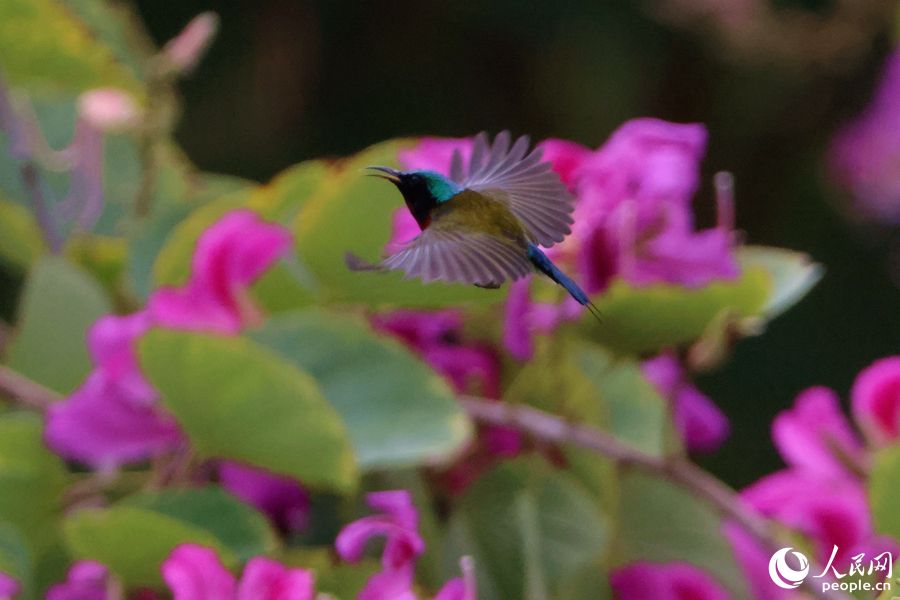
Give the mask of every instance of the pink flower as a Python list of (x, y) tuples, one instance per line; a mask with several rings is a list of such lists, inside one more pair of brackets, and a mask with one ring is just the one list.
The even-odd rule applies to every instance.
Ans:
[(592, 155), (592, 150), (576, 142), (560, 139), (547, 139), (536, 145), (543, 151), (542, 160), (551, 163), (553, 169), (560, 177), (563, 183), (569, 186), (570, 190), (574, 190), (578, 180), (579, 172), (585, 161)]
[(0, 600), (4, 600), (12, 598), (20, 592), (20, 585), (16, 579), (6, 573), (0, 572)]
[(664, 353), (641, 364), (645, 376), (656, 388), (659, 393), (671, 403), (676, 427), (689, 450), (699, 452), (710, 452), (719, 447), (729, 435), (729, 424), (727, 418), (710, 399), (699, 391), (685, 376), (682, 368), (676, 357), (670, 353)]
[(157, 406), (157, 393), (140, 372), (134, 347), (136, 340), (150, 328), (151, 322), (146, 310), (126, 317), (112, 315), (100, 318), (88, 332), (88, 346), (96, 367), (83, 384), (66, 399), (51, 406), (47, 416), (45, 439), (49, 447), (65, 458), (105, 469), (118, 464), (143, 460), (176, 447), (183, 439), (179, 428), (172, 417)]
[(896, 440), (900, 434), (900, 356), (892, 356), (875, 362), (861, 372), (855, 381), (851, 394), (853, 415), (856, 421), (871, 441), (880, 446), (884, 446)]
[(694, 600), (728, 600), (729, 595), (712, 577), (690, 564), (676, 562), (660, 564), (645, 562), (636, 562), (615, 571), (610, 575), (610, 582), (616, 600)]
[(311, 572), (301, 569), (287, 568), (272, 560), (262, 557), (254, 558), (247, 562), (240, 582), (225, 568), (212, 550), (192, 544), (184, 544), (175, 548), (162, 565), (163, 578), (172, 592), (174, 600), (259, 600), (263, 598), (274, 600), (312, 600), (314, 596), (314, 579)]
[(849, 557), (859, 552), (871, 549), (875, 536), (864, 489), (858, 481), (842, 478), (824, 478), (817, 474), (795, 469), (789, 469), (770, 474), (741, 491), (741, 496), (749, 505), (762, 514), (801, 532), (813, 542), (816, 558), (823, 563), (828, 559), (835, 545), (840, 549), (835, 564), (848, 564)]
[(219, 479), (223, 487), (239, 498), (261, 510), (282, 530), (288, 532), (304, 529), (308, 521), (310, 505), (309, 497), (305, 489), (297, 482), (288, 478), (270, 473), (264, 470), (229, 461), (224, 461), (218, 464)]
[(757, 600), (788, 600), (796, 596), (796, 592), (784, 590), (774, 585), (768, 571), (768, 565), (772, 554), (771, 550), (765, 548), (750, 534), (743, 527), (731, 522), (725, 522), (722, 527), (722, 533), (729, 541), (735, 558), (749, 584), (751, 596)]
[(127, 92), (114, 88), (98, 88), (83, 93), (79, 98), (79, 115), (98, 131), (115, 131), (130, 128), (136, 125), (140, 118), (140, 110), (133, 99)]
[(179, 288), (161, 288), (150, 297), (148, 308), (160, 326), (176, 329), (238, 333), (241, 328), (258, 320), (259, 313), (248, 294), (248, 287), (271, 266), (273, 262), (286, 253), (292, 244), (290, 234), (281, 226), (263, 222), (250, 210), (235, 210), (225, 215), (201, 236), (193, 256), (191, 276), (186, 286)]
[(424, 542), (417, 531), (418, 515), (409, 493), (404, 490), (369, 493), (366, 501), (371, 508), (382, 511), (379, 515), (364, 517), (345, 526), (338, 535), (335, 544), (339, 557), (349, 562), (358, 562), (362, 557), (367, 542), (371, 537), (384, 536), (386, 540), (382, 556), (382, 571), (371, 577), (357, 600), (378, 600), (386, 598), (414, 598), (412, 587), (416, 559), (424, 552)]
[(189, 283), (184, 288), (166, 288), (152, 293), (146, 309), (128, 316), (106, 316), (96, 321), (88, 336), (88, 345), (95, 367), (82, 385), (70, 396), (50, 408), (45, 433), (46, 441), (53, 450), (66, 458), (105, 468), (143, 460), (175, 448), (185, 441), (175, 421), (157, 402), (157, 394), (140, 371), (135, 348), (138, 339), (152, 327), (235, 333), (259, 315), (249, 297), (248, 286), (290, 248), (290, 234), (280, 226), (263, 222), (249, 210), (236, 210), (225, 215), (201, 236), (193, 256), (193, 267)]
[(848, 467), (860, 464), (864, 461), (863, 449), (850, 424), (841, 411), (838, 397), (832, 390), (822, 387), (814, 387), (806, 390), (797, 397), (793, 408), (783, 411), (777, 415), (772, 424), (772, 435), (775, 445), (785, 462), (790, 466), (818, 473), (825, 477), (848, 477)]
[(829, 156), (829, 163), (835, 177), (853, 196), (855, 210), (861, 218), (895, 224), (900, 223), (900, 50), (895, 50), (889, 57), (884, 67), (882, 77), (871, 103), (859, 117), (839, 131), (832, 141)]
[(47, 591), (46, 600), (106, 600), (113, 597), (110, 593), (109, 571), (103, 564), (93, 561), (78, 561), (70, 568), (65, 582), (53, 585)]
[(178, 35), (167, 43), (163, 49), (163, 53), (175, 68), (184, 73), (188, 73), (194, 69), (211, 42), (218, 28), (218, 16), (212, 12), (205, 12), (195, 16)]
[(419, 139), (415, 147), (398, 152), (398, 160), (402, 168), (406, 170), (432, 170), (449, 176), (450, 164), (454, 151), (459, 151), (465, 164), (469, 160), (473, 146), (473, 138), (453, 138), (425, 137)]

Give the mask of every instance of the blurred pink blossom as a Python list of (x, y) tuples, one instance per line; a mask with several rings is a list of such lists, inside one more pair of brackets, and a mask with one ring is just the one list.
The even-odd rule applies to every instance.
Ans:
[[(248, 288), (277, 259), (290, 249), (290, 234), (282, 227), (264, 222), (249, 210), (236, 210), (225, 215), (202, 234), (194, 251), (190, 280), (183, 288), (165, 288), (152, 293), (146, 309), (127, 316), (110, 315), (99, 319), (89, 331), (88, 344), (95, 367), (83, 384), (67, 398), (50, 408), (44, 437), (52, 449), (66, 458), (102, 468), (143, 460), (178, 447), (184, 440), (175, 421), (158, 403), (157, 393), (141, 373), (135, 348), (138, 339), (152, 327), (235, 333), (258, 317), (259, 313), (249, 297)], [(275, 511), (274, 489), (287, 493), (276, 517), (299, 523), (302, 491), (278, 478), (269, 481), (270, 475), (260, 471), (255, 478), (256, 492), (250, 495), (238, 476), (234, 482), (236, 491), (265, 511)], [(240, 471), (245, 479), (254, 476), (248, 467)]]
[(841, 409), (838, 397), (832, 390), (822, 387), (812, 387), (797, 396), (793, 407), (778, 414), (772, 423), (772, 435), (775, 445), (785, 462), (792, 467), (818, 473), (826, 477), (843, 477), (849, 474), (853, 466), (861, 464), (864, 459), (864, 449)]
[(312, 600), (314, 596), (314, 578), (311, 572), (303, 569), (289, 568), (265, 557), (256, 557), (248, 561), (239, 580), (224, 567), (213, 550), (193, 544), (182, 544), (174, 549), (162, 565), (163, 578), (173, 595), (173, 600), (258, 600), (264, 598), (274, 600)]
[(476, 581), (473, 562), (471, 557), (465, 556), (460, 561), (460, 565), (462, 573), (462, 577), (454, 578), (448, 581), (439, 591), (433, 600), (477, 600), (477, 594)]
[(849, 191), (854, 201), (853, 205), (856, 215), (862, 218), (894, 224), (900, 223), (900, 50), (895, 50), (888, 58), (873, 99), (865, 110), (853, 121), (840, 130), (832, 140), (829, 152), (829, 164), (836, 180)]
[(46, 600), (109, 600), (114, 597), (110, 592), (110, 579), (107, 567), (97, 561), (77, 561), (69, 570), (65, 581), (54, 585), (49, 588), (46, 595)]
[(382, 512), (377, 515), (364, 517), (345, 526), (338, 535), (335, 544), (339, 556), (347, 562), (357, 562), (362, 558), (367, 541), (374, 536), (382, 536), (386, 539), (381, 561), (383, 569), (369, 579), (357, 600), (381, 600), (387, 598), (404, 598), (415, 599), (412, 589), (416, 559), (424, 552), (425, 544), (418, 532), (418, 515), (409, 493), (404, 490), (369, 493), (366, 501), (372, 509)]
[(883, 446), (895, 442), (900, 434), (900, 356), (893, 356), (876, 361), (861, 372), (854, 383), (851, 394), (853, 417), (874, 445)]
[(264, 470), (228, 461), (224, 461), (218, 464), (218, 474), (220, 483), (237, 497), (254, 506), (269, 516), (272, 521), (282, 530), (287, 532), (305, 529), (308, 520), (310, 504), (309, 496), (305, 489), (295, 481), (289, 478), (270, 473)]
[(78, 102), (78, 108), (79, 116), (88, 124), (100, 132), (116, 131), (133, 127), (139, 123), (141, 112), (131, 95), (124, 91), (116, 88), (98, 88), (87, 91), (80, 96)]
[(616, 600), (728, 600), (729, 596), (722, 586), (706, 573), (690, 564), (678, 562), (664, 563), (636, 562), (615, 570), (610, 574), (610, 583)]
[(177, 70), (183, 73), (188, 73), (192, 71), (202, 57), (217, 32), (219, 21), (218, 15), (213, 12), (204, 12), (193, 18), (178, 35), (167, 43), (163, 49), (162, 53)]
[(671, 405), (675, 425), (685, 443), (688, 450), (696, 452), (711, 452), (720, 446), (729, 435), (730, 429), (728, 419), (715, 404), (688, 380), (680, 363), (674, 354), (667, 352), (642, 363), (642, 370), (645, 376)]
[(20, 585), (16, 579), (6, 573), (0, 572), (0, 600), (4, 600), (12, 598), (19, 593)]
[(261, 316), (248, 294), (248, 287), (269, 268), (275, 260), (284, 255), (291, 246), (291, 235), (282, 226), (262, 222), (251, 210), (235, 210), (225, 215), (201, 236), (193, 256), (191, 276), (186, 286), (162, 288), (153, 293), (148, 302), (148, 307), (156, 323), (167, 328), (228, 333), (238, 333), (242, 327), (255, 323)]
[(398, 160), (402, 168), (408, 170), (431, 170), (448, 175), (451, 161), (454, 151), (458, 150), (462, 156), (463, 160), (467, 163), (471, 155), (473, 144), (473, 138), (454, 138), (424, 137), (419, 139), (414, 147), (409, 149), (398, 152)]

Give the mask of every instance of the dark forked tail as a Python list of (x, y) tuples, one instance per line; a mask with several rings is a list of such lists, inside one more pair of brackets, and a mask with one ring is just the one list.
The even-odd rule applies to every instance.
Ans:
[(534, 244), (529, 244), (527, 254), (528, 259), (537, 269), (562, 287), (580, 304), (586, 307), (597, 320), (602, 322), (602, 317), (599, 310), (590, 300), (589, 296), (582, 290), (578, 284), (564, 273)]

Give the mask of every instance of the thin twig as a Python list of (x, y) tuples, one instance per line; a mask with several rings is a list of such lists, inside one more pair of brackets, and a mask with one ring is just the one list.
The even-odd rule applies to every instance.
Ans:
[[(575, 445), (598, 453), (616, 462), (619, 466), (632, 467), (660, 476), (687, 490), (710, 506), (723, 517), (739, 525), (767, 549), (773, 552), (781, 548), (794, 545), (792, 540), (782, 538), (769, 521), (749, 509), (734, 490), (706, 471), (686, 460), (676, 457), (658, 457), (646, 454), (618, 440), (609, 434), (593, 427), (568, 422), (561, 417), (526, 406), (497, 402), (470, 396), (461, 396), (458, 402), (476, 420), (496, 425), (514, 427), (546, 441)], [(847, 599), (843, 593), (827, 593), (807, 579), (807, 588), (815, 597), (825, 599)], [(818, 566), (810, 563), (811, 570)]]
[(45, 242), (53, 254), (59, 253), (62, 248), (64, 240), (59, 230), (54, 216), (50, 207), (45, 198), (40, 177), (35, 165), (30, 162), (24, 162), (20, 168), (21, 178), (31, 200), (36, 219), (41, 230)]
[(62, 399), (61, 395), (54, 391), (5, 366), (0, 365), (0, 391), (25, 406), (44, 412), (54, 403)]

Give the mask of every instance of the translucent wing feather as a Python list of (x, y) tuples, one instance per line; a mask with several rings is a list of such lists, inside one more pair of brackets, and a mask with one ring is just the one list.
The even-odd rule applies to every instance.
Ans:
[(451, 161), (451, 177), (463, 187), (484, 193), (507, 205), (510, 210), (524, 225), (531, 240), (540, 245), (547, 247), (563, 240), (570, 230), (574, 200), (549, 163), (541, 161), (542, 152), (538, 148), (529, 152), (529, 137), (521, 136), (511, 145), (511, 136), (507, 130), (497, 136), (491, 146), (485, 133), (476, 136), (471, 157), (466, 168), (460, 154), (456, 151)]
[(513, 243), (484, 233), (451, 231), (433, 227), (427, 229), (398, 252), (374, 266), (351, 254), (347, 256), (347, 266), (353, 270), (402, 270), (408, 278), (419, 278), (427, 283), (435, 280), (473, 284), (485, 287), (497, 287), (507, 280), (517, 280), (532, 271), (531, 266), (524, 252)]

